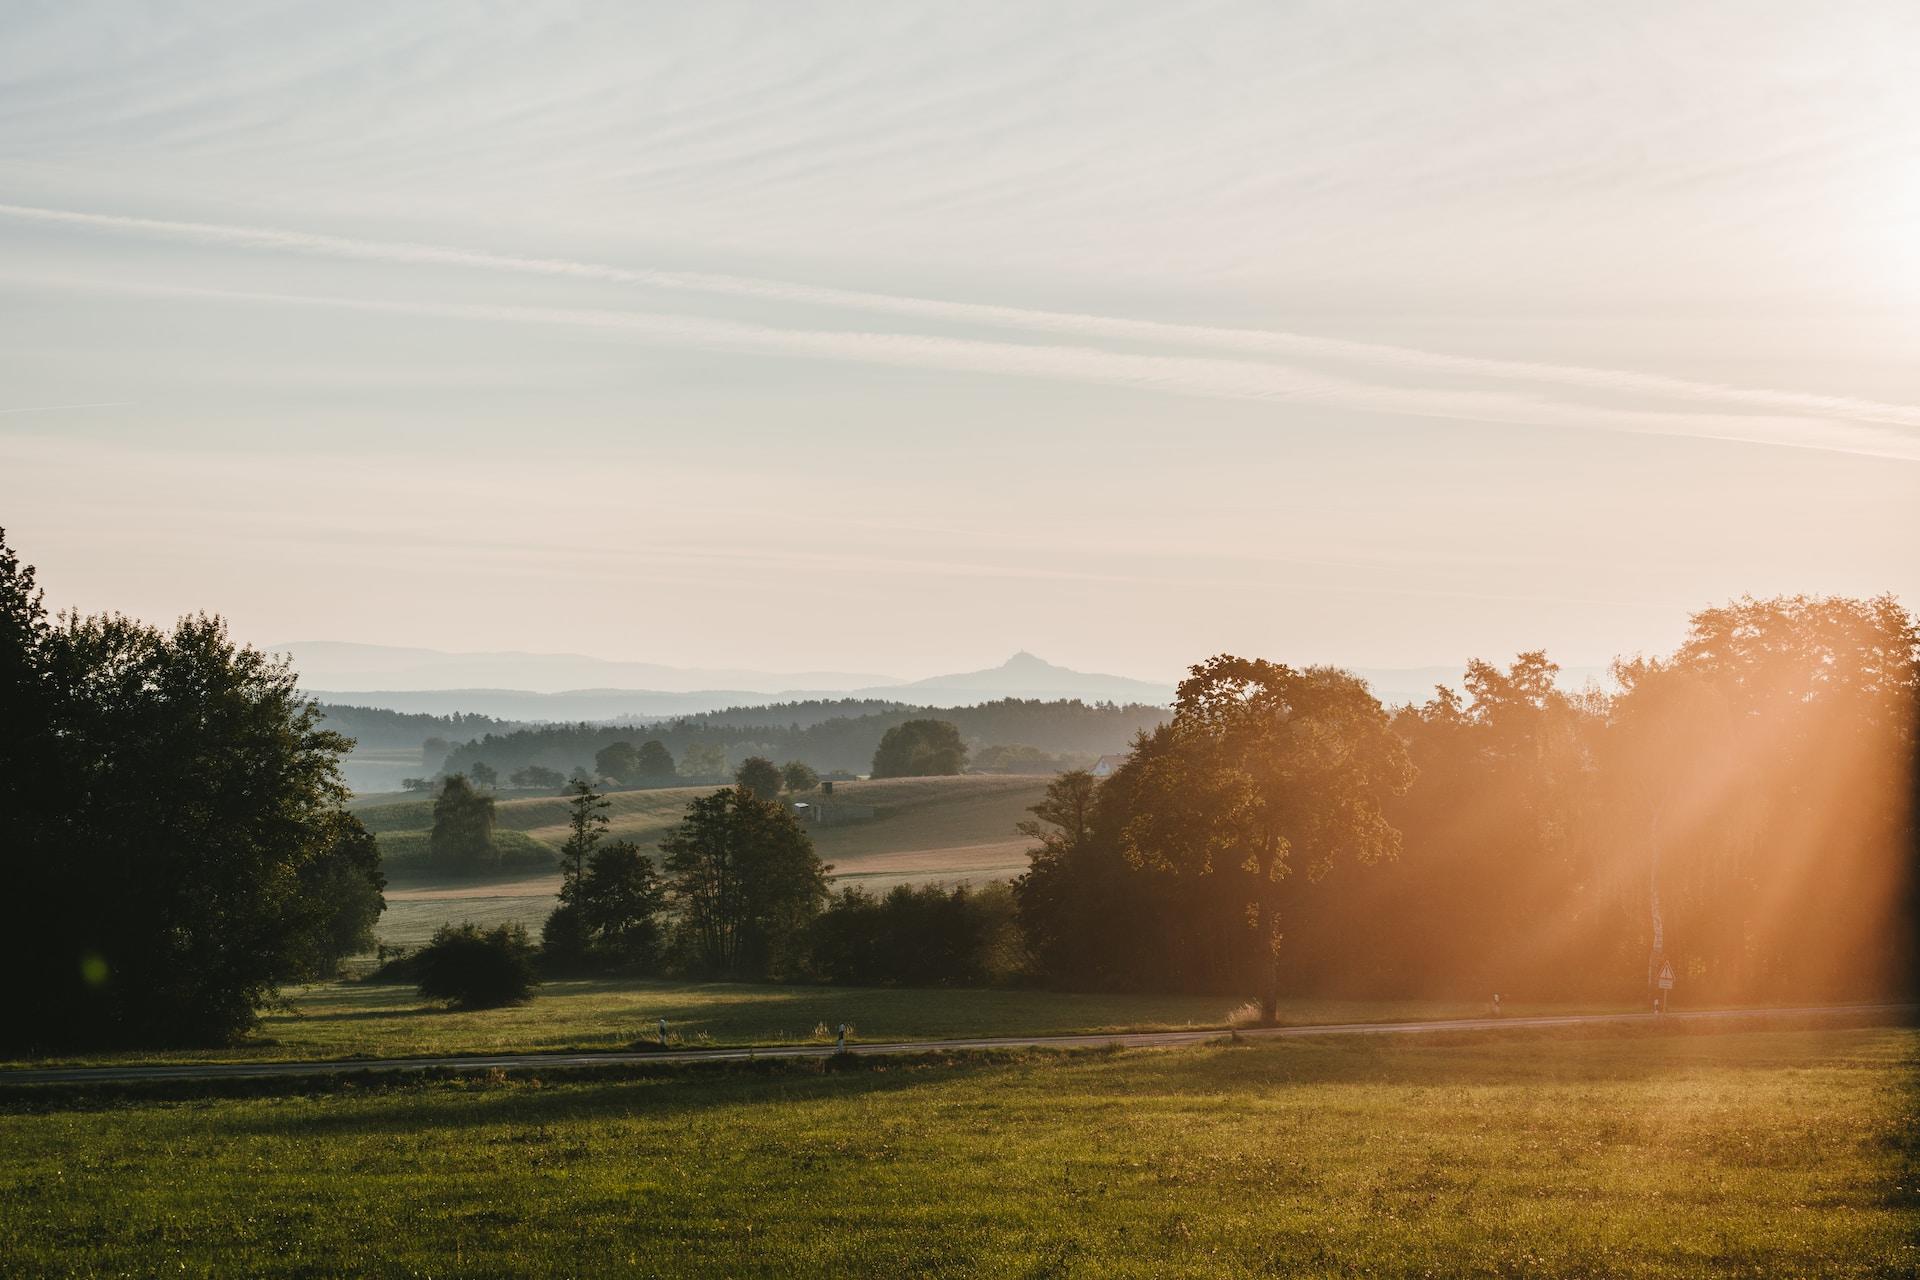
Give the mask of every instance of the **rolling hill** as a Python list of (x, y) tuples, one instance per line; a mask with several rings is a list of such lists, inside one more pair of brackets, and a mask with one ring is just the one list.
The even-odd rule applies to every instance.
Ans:
[[(821, 857), (832, 865), (835, 886), (854, 884), (881, 890), (899, 883), (969, 883), (1011, 879), (1025, 870), (1028, 841), (1014, 830), (1043, 793), (1049, 777), (969, 775), (954, 777), (873, 780), (835, 784), (835, 821), (807, 826)], [(557, 868), (504, 870), (485, 880), (447, 880), (416, 862), (432, 820), (431, 800), (372, 795), (353, 807), (384, 849), (407, 859), (390, 867), (389, 909), (379, 924), (380, 939), (387, 944), (417, 945), (441, 924), (471, 919), (478, 923), (518, 920), (535, 932), (552, 907), (559, 880)], [(712, 790), (708, 786), (609, 793), (610, 838), (629, 839), (652, 851), (692, 798)], [(567, 834), (567, 802), (562, 796), (501, 799), (495, 812), (502, 843), (523, 850), (533, 843), (556, 853)]]

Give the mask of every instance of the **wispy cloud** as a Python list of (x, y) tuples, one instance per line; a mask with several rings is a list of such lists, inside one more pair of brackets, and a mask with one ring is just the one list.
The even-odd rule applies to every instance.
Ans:
[(1508, 392), (1386, 386), (1344, 379), (1277, 363), (1210, 357), (1146, 354), (1088, 347), (1000, 342), (919, 334), (787, 328), (657, 312), (410, 301), (240, 291), (118, 281), (107, 283), (62, 281), (66, 284), (156, 295), (486, 322), (552, 326), (629, 336), (651, 343), (906, 367), (1083, 382), (1189, 396), (1314, 406), (1422, 418), (1673, 436), (1769, 444), (1920, 462), (1920, 436), (1883, 425), (1782, 415), (1724, 414), (1614, 408), (1549, 400)]
[(0, 415), (11, 415), (105, 408), (125, 407), (132, 402), (90, 402), (84, 403), (13, 407), (8, 408), (0, 407)]
[[(1920, 406), (1789, 390), (1735, 386), (1625, 370), (1476, 357), (1279, 331), (1185, 324), (858, 291), (739, 276), (623, 267), (558, 258), (506, 255), (441, 245), (360, 239), (304, 231), (157, 219), (0, 203), (0, 216), (212, 244), (353, 259), (541, 275), (862, 311), (927, 320), (1284, 358), (1331, 360), (1396, 371), (1422, 372), (1743, 407), (1786, 414), (1920, 429)], [(1667, 415), (1596, 409), (1590, 412), (1624, 430), (1661, 428), (1626, 424), (1658, 421)], [(1874, 448), (1845, 450), (1908, 458), (1899, 436), (1888, 434)], [(1747, 440), (1747, 434), (1726, 435), (1723, 426), (1692, 434)], [(1451, 410), (1419, 416), (1481, 417)], [(904, 337), (902, 343), (949, 341)], [(1420, 390), (1422, 398), (1452, 394)], [(1392, 392), (1382, 388), (1381, 396), (1400, 402)], [(1801, 440), (1808, 447), (1834, 447)]]

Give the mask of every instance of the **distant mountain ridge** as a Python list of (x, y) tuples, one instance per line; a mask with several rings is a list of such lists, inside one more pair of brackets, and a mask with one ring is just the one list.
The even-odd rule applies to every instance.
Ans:
[(1053, 664), (1022, 650), (997, 667), (977, 671), (937, 676), (888, 686), (854, 690), (854, 696), (891, 698), (923, 705), (965, 705), (1011, 697), (1047, 700), (1078, 699), (1082, 701), (1167, 705), (1172, 699), (1174, 686), (1115, 675), (1081, 672)]
[(507, 651), (458, 652), (334, 641), (294, 641), (268, 646), (270, 652), (290, 654), (304, 688), (381, 690), (397, 692), (484, 690), (553, 693), (592, 690), (619, 690), (672, 693), (741, 691), (756, 695), (812, 690), (835, 692), (863, 686), (886, 687), (900, 682), (897, 678), (873, 673), (826, 671), (772, 672), (725, 668), (683, 668), (660, 664), (598, 658), (580, 654)]
[[(430, 715), (477, 714), (524, 723), (663, 719), (771, 703), (865, 699), (924, 707), (963, 707), (1010, 698), (1170, 706), (1176, 686), (1131, 677), (1077, 671), (1021, 650), (998, 666), (913, 680), (834, 672), (777, 673), (729, 669), (680, 668), (564, 654), (458, 653), (336, 642), (302, 642), (274, 648), (292, 655), (304, 691), (323, 702)], [(1460, 689), (1465, 663), (1455, 666), (1355, 669), (1382, 702), (1390, 706), (1428, 701), (1439, 683)], [(1604, 667), (1568, 667), (1561, 672), (1560, 685), (1571, 690), (1608, 679)], [(566, 684), (569, 674), (603, 677)]]
[[(963, 706), (1009, 698), (1165, 705), (1172, 700), (1172, 685), (1060, 667), (1023, 650), (996, 667), (906, 681), (891, 677), (831, 672), (771, 672), (679, 668), (563, 654), (477, 653), (469, 654), (334, 642), (296, 642), (273, 647), (292, 656), (303, 690), (324, 702), (439, 715), (474, 713), (518, 721), (562, 721), (667, 718), (753, 704), (853, 698), (928, 706)], [(615, 676), (567, 685), (565, 676)]]

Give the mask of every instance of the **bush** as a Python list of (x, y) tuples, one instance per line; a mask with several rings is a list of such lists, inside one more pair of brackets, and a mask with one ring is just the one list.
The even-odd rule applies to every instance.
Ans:
[(483, 931), (471, 923), (442, 926), (416, 958), (420, 995), (429, 999), (447, 1001), (459, 1008), (487, 1008), (526, 1001), (538, 980), (534, 965), (534, 951), (523, 926), (511, 923)]
[(974, 985), (1010, 979), (1022, 968), (1023, 953), (1010, 892), (1001, 884), (979, 889), (901, 886), (880, 897), (855, 887), (841, 891), (815, 921), (812, 933), (814, 969), (819, 976), (836, 983), (872, 985), (946, 986)]

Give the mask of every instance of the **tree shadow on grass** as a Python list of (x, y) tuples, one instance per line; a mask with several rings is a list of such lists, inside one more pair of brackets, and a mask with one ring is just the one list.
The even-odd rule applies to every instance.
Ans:
[(492, 1126), (555, 1125), (581, 1121), (685, 1115), (734, 1106), (827, 1101), (954, 1083), (1020, 1064), (1028, 1055), (968, 1055), (831, 1059), (767, 1059), (752, 1063), (640, 1066), (621, 1070), (621, 1078), (607, 1080), (605, 1072), (570, 1079), (565, 1068), (520, 1070), (510, 1075), (469, 1075), (436, 1080), (353, 1082), (328, 1094), (326, 1101), (341, 1104), (297, 1112), (285, 1109), (254, 1110), (222, 1119), (223, 1133), (309, 1139), (340, 1135), (399, 1135)]

